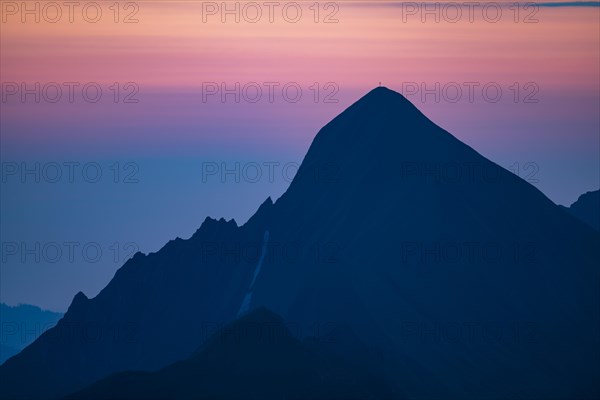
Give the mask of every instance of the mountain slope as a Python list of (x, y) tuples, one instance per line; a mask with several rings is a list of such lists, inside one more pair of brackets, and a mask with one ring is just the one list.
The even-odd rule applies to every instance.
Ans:
[[(113, 372), (128, 370), (155, 370), (187, 357), (206, 336), (205, 327), (232, 320), (242, 311), (265, 306), (293, 324), (302, 337), (325, 331), (352, 331), (358, 340), (335, 340), (336, 351), (348, 358), (357, 353), (357, 343), (365, 343), (382, 351), (381, 367), (407, 398), (499, 399), (504, 398), (596, 398), (600, 393), (599, 337), (600, 234), (561, 210), (533, 186), (488, 160), (430, 121), (401, 95), (385, 88), (376, 88), (350, 107), (319, 131), (287, 192), (273, 204), (269, 198), (244, 226), (208, 219), (191, 239), (173, 241), (156, 254), (136, 256), (122, 267), (108, 286), (93, 300), (79, 294), (54, 333), (78, 326), (76, 340), (51, 341), (50, 332), (0, 368), (0, 393), (7, 398), (49, 398), (69, 393)], [(129, 342), (105, 335), (91, 344), (84, 329), (90, 323), (108, 329), (130, 323), (133, 327)], [(178, 345), (169, 350), (160, 345), (175, 339)]]
[(600, 190), (586, 192), (580, 196), (577, 201), (573, 203), (569, 208), (560, 206), (577, 218), (591, 226), (598, 231), (600, 231)]
[(31, 343), (46, 330), (54, 326), (62, 318), (63, 314), (58, 312), (43, 310), (36, 306), (23, 304), (12, 307), (0, 302), (0, 321), (1, 329), (0, 352), (0, 364), (16, 354)]
[[(257, 283), (252, 305), (264, 305), (288, 319), (310, 325), (319, 320), (339, 324), (351, 321), (354, 329), (368, 342), (380, 344), (389, 353), (389, 369), (412, 397), (504, 398), (529, 396), (545, 398), (596, 397), (600, 391), (594, 377), (599, 372), (598, 317), (600, 242), (598, 234), (564, 213), (533, 186), (486, 159), (431, 122), (400, 94), (378, 87), (320, 130), (288, 191), (274, 205), (268, 226), (272, 239), (285, 243), (299, 243), (302, 249), (316, 243), (332, 243), (337, 257), (331, 262), (280, 263), (266, 264)], [(422, 375), (435, 377), (439, 382), (423, 384)]]
[(241, 241), (241, 237), (260, 243), (263, 232), (254, 232), (250, 229), (240, 230), (234, 221), (214, 220), (207, 218), (197, 232), (188, 240), (177, 239), (168, 243), (159, 252), (147, 255), (137, 254), (118, 270), (111, 282), (94, 299), (89, 299), (81, 292), (77, 294), (63, 319), (22, 352), (0, 367), (0, 392), (3, 398), (56, 398), (83, 387), (113, 372), (136, 369), (143, 370), (156, 370), (178, 360), (186, 358), (216, 324), (233, 319), (238, 311), (244, 288), (250, 280), (255, 261), (250, 256), (242, 257), (220, 245), (228, 241)]
[(118, 399), (164, 399), (168, 398), (185, 399), (337, 399), (394, 398), (388, 384), (359, 365), (354, 365), (336, 356), (316, 341), (299, 341), (293, 336), (280, 317), (264, 309), (259, 308), (220, 330), (190, 359), (178, 362), (158, 372), (127, 372), (113, 375), (67, 398), (72, 400), (79, 399), (91, 400)]

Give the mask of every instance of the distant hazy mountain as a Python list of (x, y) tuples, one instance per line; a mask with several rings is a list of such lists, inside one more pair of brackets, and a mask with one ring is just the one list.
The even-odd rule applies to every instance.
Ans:
[(569, 207), (562, 207), (574, 216), (593, 227), (600, 232), (600, 189), (595, 191), (591, 191), (581, 195), (576, 202), (575, 202)]
[[(274, 203), (268, 198), (249, 221), (240, 227), (233, 221), (207, 219), (190, 239), (171, 241), (157, 253), (135, 255), (115, 275), (111, 282), (92, 300), (78, 293), (62, 321), (26, 349), (0, 367), (0, 395), (3, 399), (59, 397), (72, 393), (115, 372), (134, 370), (154, 371), (188, 357), (217, 327), (263, 305), (284, 318), (301, 337), (319, 336), (324, 331), (352, 333), (334, 340), (336, 354), (349, 360), (360, 361), (366, 347), (381, 355), (378, 364), (387, 382), (394, 382), (403, 398), (518, 399), (599, 398), (600, 390), (599, 298), (600, 294), (600, 234), (559, 208), (532, 185), (488, 160), (429, 120), (401, 95), (385, 88), (376, 88), (335, 118), (318, 133), (289, 189)], [(233, 352), (222, 360), (235, 364), (238, 356)], [(114, 398), (128, 398), (122, 393), (114, 393)], [(281, 369), (293, 368), (282, 361)]]
[(0, 364), (16, 354), (32, 342), (45, 331), (54, 326), (64, 314), (55, 312), (44, 310), (36, 306), (22, 304), (17, 306), (9, 306), (0, 302)]
[(389, 383), (371, 372), (362, 364), (350, 362), (336, 355), (316, 340), (299, 341), (293, 335), (280, 317), (260, 307), (219, 331), (205, 343), (199, 351), (187, 360), (178, 362), (157, 372), (125, 372), (113, 375), (67, 398), (87, 400), (102, 400), (120, 398), (145, 400), (158, 399), (227, 399), (231, 400), (246, 399), (338, 399), (342, 400), (391, 399), (399, 395), (391, 390)]

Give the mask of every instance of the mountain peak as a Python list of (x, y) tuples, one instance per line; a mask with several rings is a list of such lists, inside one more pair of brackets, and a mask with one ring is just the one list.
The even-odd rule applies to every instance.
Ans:
[[(373, 135), (383, 130), (388, 131), (399, 130), (404, 131), (413, 130), (418, 133), (425, 124), (429, 125), (430, 121), (407, 99), (401, 94), (384, 86), (380, 86), (373, 89), (363, 96), (330, 122), (322, 131), (329, 130), (334, 127), (342, 131), (341, 136), (347, 136), (351, 132), (357, 132), (360, 137), (365, 137), (365, 132), (369, 132), (371, 143), (376, 142)], [(385, 142), (379, 141), (380, 145)]]
[(416, 109), (409, 100), (404, 97), (401, 93), (395, 91), (384, 86), (378, 86), (370, 91), (358, 100), (355, 104), (363, 104), (367, 103), (372, 105), (389, 106), (397, 107), (401, 105), (415, 109)]
[(88, 300), (88, 297), (81, 291), (79, 291), (74, 297), (73, 302), (76, 303), (80, 302), (84, 302)]
[(467, 147), (431, 121), (400, 93), (380, 85), (370, 91), (332, 120), (319, 131), (290, 187), (281, 200), (290, 197), (303, 198), (321, 196), (324, 190), (332, 193), (332, 198), (339, 196), (345, 191), (363, 190), (359, 186), (366, 181), (370, 188), (378, 183), (393, 182), (403, 172), (398, 169), (403, 165), (398, 160), (406, 162), (431, 162), (432, 166), (439, 162), (449, 161), (449, 154), (468, 153), (467, 157), (473, 158)]
[(373, 89), (366, 94), (363, 98), (369, 96), (381, 96), (394, 95), (398, 95), (402, 96), (401, 94), (393, 90), (392, 90), (385, 86), (378, 86)]
[(67, 312), (75, 313), (79, 311), (78, 310), (82, 309), (89, 299), (88, 298), (82, 291), (79, 291), (74, 297), (69, 307)]
[(600, 232), (600, 189), (595, 191), (590, 191), (581, 195), (570, 207), (564, 207), (569, 213), (591, 226)]

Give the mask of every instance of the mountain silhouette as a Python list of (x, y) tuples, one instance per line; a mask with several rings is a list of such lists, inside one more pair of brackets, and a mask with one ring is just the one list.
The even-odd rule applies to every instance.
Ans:
[(360, 365), (354, 365), (336, 356), (318, 342), (313, 340), (298, 341), (279, 316), (263, 308), (258, 308), (217, 332), (191, 358), (176, 363), (157, 372), (126, 372), (113, 375), (67, 398), (71, 400), (139, 399), (143, 400), (172, 398), (177, 399), (350, 399), (391, 399), (395, 396), (383, 379), (372, 374)]
[(598, 231), (600, 231), (600, 190), (597, 190), (584, 193), (569, 207), (560, 206), (564, 209), (582, 221), (588, 224)]
[(33, 343), (0, 367), (0, 395), (4, 398), (54, 398), (65, 395), (108, 375), (112, 372), (130, 370), (156, 370), (176, 361), (188, 357), (215, 324), (234, 320), (254, 265), (248, 260), (239, 261), (233, 256), (221, 256), (215, 249), (219, 243), (240, 242), (255, 235), (258, 243), (263, 233), (239, 228), (234, 221), (207, 219), (189, 240), (177, 239), (169, 242), (159, 252), (146, 255), (137, 253), (119, 269), (109, 284), (92, 300), (79, 291), (65, 315), (53, 329), (49, 330)]
[(319, 131), (288, 190), (275, 202), (267, 199), (245, 225), (207, 218), (191, 239), (171, 241), (155, 254), (137, 254), (115, 274), (111, 282), (93, 300), (79, 293), (58, 325), (0, 367), (2, 398), (54, 398), (72, 393), (115, 372), (135, 370), (155, 371), (189, 357), (215, 327), (230, 322), (263, 305), (294, 326), (300, 337), (320, 336), (324, 330), (339, 338), (330, 343), (337, 356), (352, 360), (368, 346), (381, 354), (378, 365), (387, 381), (395, 383), (404, 398), (502, 399), (507, 398), (597, 398), (600, 394), (600, 335), (598, 298), (600, 294), (600, 234), (556, 206), (533, 186), (487, 159), (433, 123), (400, 94), (382, 87), (372, 90)]

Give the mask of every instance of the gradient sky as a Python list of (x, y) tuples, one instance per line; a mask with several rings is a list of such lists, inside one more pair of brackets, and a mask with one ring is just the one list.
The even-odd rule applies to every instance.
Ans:
[[(73, 24), (65, 16), (57, 23), (20, 21), (21, 15), (7, 11), (4, 0), (0, 30), (2, 98), (0, 120), (3, 175), (1, 199), (3, 256), (0, 274), (0, 301), (12, 304), (23, 302), (64, 312), (77, 290), (93, 296), (105, 286), (134, 246), (144, 252), (157, 251), (165, 242), (176, 237), (190, 237), (207, 215), (244, 222), (267, 196), (278, 197), (290, 182), (282, 167), (298, 165), (319, 128), (379, 83), (401, 92), (435, 122), (500, 165), (515, 170), (559, 204), (570, 204), (582, 193), (600, 187), (600, 26), (600, 6), (541, 7), (533, 9), (503, 7), (501, 19), (494, 24), (483, 17), (482, 10), (475, 10), (473, 23), (465, 16), (455, 23), (415, 13), (398, 3), (336, 2), (338, 9), (321, 2), (317, 23), (312, 2), (301, 2), (303, 13), (298, 23), (289, 23), (276, 10), (272, 24), (264, 13), (259, 22), (220, 20), (220, 14), (207, 16), (203, 22), (202, 1), (161, 2), (149, 1), (136, 2), (138, 10), (120, 2), (119, 24), (114, 22), (113, 2), (101, 2), (103, 14), (99, 23), (87, 23), (76, 10)], [(286, 102), (279, 88), (270, 103), (265, 91), (260, 101), (235, 103), (230, 95), (223, 103), (217, 95), (202, 99), (206, 81), (231, 86), (256, 82), (298, 83), (304, 95), (297, 103)], [(99, 103), (87, 103), (76, 89), (72, 104), (65, 93), (57, 104), (6, 94), (9, 82), (44, 85), (50, 82), (96, 82), (104, 91)], [(100, 165), (103, 175), (98, 184), (84, 181), (78, 168), (73, 183), (64, 177), (55, 183), (7, 174), (7, 168), (69, 162)], [(95, 243), (104, 251), (98, 263), (88, 262), (76, 249), (73, 263), (63, 254), (56, 263), (8, 254), (7, 247), (14, 243), (24, 247), (64, 242)], [(202, 170), (209, 162), (226, 165), (278, 162), (272, 182), (265, 175), (257, 182), (203, 179)], [(479, 83), (470, 102), (466, 90), (456, 103), (451, 102), (452, 91), (435, 103), (433, 96), (409, 93), (413, 83), (430, 88), (454, 83), (464, 88), (465, 81)], [(138, 89), (137, 103), (114, 102), (110, 86), (117, 82), (121, 98), (132, 90), (124, 84), (132, 81)], [(486, 100), (480, 87), (492, 84), (503, 90), (497, 103)], [(138, 23), (122, 24), (122, 19), (134, 10)], [(324, 18), (334, 11), (337, 22), (324, 23)], [(324, 102), (327, 95), (338, 102)], [(320, 90), (315, 101), (315, 82)], [(115, 167), (120, 173), (115, 184)]]

